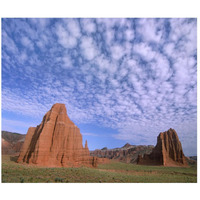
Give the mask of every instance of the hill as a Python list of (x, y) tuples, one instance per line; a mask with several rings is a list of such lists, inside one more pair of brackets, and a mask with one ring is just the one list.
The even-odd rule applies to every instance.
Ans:
[(5, 131), (2, 131), (2, 154), (5, 155), (11, 155), (18, 154), (23, 144), (25, 139), (25, 135), (17, 133)]
[(142, 155), (151, 153), (154, 146), (152, 145), (133, 145), (126, 143), (123, 147), (119, 148), (109, 149), (106, 147), (105, 147), (102, 149), (97, 149), (93, 151), (90, 151), (90, 155), (92, 156), (96, 156), (102, 158), (107, 158), (123, 162), (128, 163), (136, 163), (138, 156), (138, 155)]

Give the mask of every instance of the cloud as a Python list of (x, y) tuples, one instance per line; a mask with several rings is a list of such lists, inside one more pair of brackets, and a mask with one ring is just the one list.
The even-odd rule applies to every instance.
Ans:
[(68, 69), (68, 68), (72, 68), (73, 66), (72, 61), (70, 56), (66, 55), (62, 58), (63, 63), (62, 66), (62, 67)]
[(6, 50), (14, 54), (18, 54), (18, 49), (16, 45), (14, 40), (10, 38), (8, 34), (4, 31), (2, 31), (2, 38), (3, 38), (2, 42), (2, 46), (5, 47)]
[(21, 41), (24, 46), (29, 48), (30, 50), (34, 50), (34, 46), (30, 39), (28, 37), (24, 36), (25, 37), (22, 37)]
[(168, 43), (166, 43), (163, 47), (164, 51), (167, 55), (169, 57), (173, 57), (174, 55), (173, 54), (175, 46), (176, 45), (172, 42)]
[(64, 27), (62, 24), (58, 24), (56, 28), (56, 33), (58, 37), (58, 41), (60, 45), (61, 45), (65, 48), (72, 48), (76, 46), (77, 45), (77, 41), (76, 37), (73, 36), (69, 34), (69, 33)]
[(88, 37), (84, 36), (86, 37), (82, 37), (80, 46), (82, 51), (82, 53), (85, 58), (85, 59), (89, 60), (93, 60), (99, 53), (98, 54), (98, 50), (93, 39), (91, 38), (93, 37)]
[[(40, 25), (30, 20), (3, 20), (2, 29), (2, 111), (17, 113), (35, 120), (40, 119), (51, 107), (56, 102), (65, 103), (69, 117), (77, 124), (93, 124), (114, 129), (115, 131), (114, 138), (138, 144), (155, 144), (157, 135), (161, 132), (171, 128), (175, 128), (187, 152), (194, 152), (196, 148), (197, 102), (197, 70), (196, 19), (73, 19), (49, 19), (49, 21), (43, 21)], [(194, 148), (187, 144), (187, 140), (193, 144)], [(23, 49), (19, 44), (23, 41)], [(85, 134), (94, 134), (87, 131)]]
[(32, 23), (36, 26), (42, 29), (46, 28), (49, 24), (50, 23), (50, 19), (46, 18), (31, 18), (29, 19), (31, 22)]
[(144, 41), (151, 42), (161, 43), (162, 42), (163, 34), (164, 31), (162, 26), (163, 26), (162, 20), (152, 19), (139, 19), (138, 22), (137, 32), (141, 35)]
[(111, 45), (113, 42), (115, 34), (113, 29), (112, 28), (108, 28), (107, 30), (106, 28), (105, 34), (105, 38), (107, 45)]
[(135, 44), (133, 48), (134, 52), (139, 54), (141, 57), (147, 61), (150, 61), (155, 58), (156, 54), (156, 52), (150, 47), (152, 46), (150, 46), (146, 43), (137, 43), (139, 44)]
[(156, 78), (160, 80), (161, 82), (164, 81), (168, 80), (172, 75), (173, 73), (172, 69), (170, 68), (170, 64), (168, 59), (166, 59), (168, 58), (159, 53), (157, 53), (155, 58), (155, 62), (151, 63), (151, 68), (153, 72), (154, 76), (154, 78)]
[(134, 31), (131, 29), (127, 29), (125, 32), (125, 36), (128, 41), (130, 41), (134, 39), (135, 35), (134, 36)]
[(81, 35), (78, 21), (77, 21), (73, 19), (66, 19), (68, 20), (63, 20), (67, 26), (68, 31), (69, 31), (72, 36), (77, 38), (81, 36), (79, 35)]
[(115, 45), (113, 46), (112, 46), (110, 50), (111, 50), (111, 54), (113, 59), (117, 60), (121, 59), (124, 55), (124, 48), (120, 45)]
[(82, 29), (87, 33), (92, 33), (96, 32), (96, 24), (95, 24), (93, 19), (89, 19), (87, 18), (85, 19), (81, 19), (81, 21)]

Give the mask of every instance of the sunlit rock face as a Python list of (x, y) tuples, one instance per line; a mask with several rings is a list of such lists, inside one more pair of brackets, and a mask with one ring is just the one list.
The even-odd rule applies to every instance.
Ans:
[(151, 154), (146, 154), (142, 157), (143, 156), (138, 156), (138, 159), (137, 163), (139, 164), (150, 165), (154, 165), (173, 166), (187, 166), (187, 162), (183, 152), (181, 143), (175, 130), (170, 128), (169, 130), (165, 132), (161, 132), (157, 138), (157, 143)]
[(28, 130), (23, 147), (22, 148), (19, 155), (18, 162), (22, 162), (30, 164), (34, 164), (44, 166), (59, 166), (57, 167), (65, 166), (63, 167), (72, 166), (82, 166), (80, 165), (89, 166), (97, 166), (97, 159), (95, 159), (89, 155), (89, 151), (86, 140), (85, 147), (83, 147), (82, 142), (82, 136), (79, 129), (68, 117), (65, 105), (57, 103), (52, 106), (51, 110), (46, 113), (42, 120), (41, 124), (36, 127), (30, 127)]

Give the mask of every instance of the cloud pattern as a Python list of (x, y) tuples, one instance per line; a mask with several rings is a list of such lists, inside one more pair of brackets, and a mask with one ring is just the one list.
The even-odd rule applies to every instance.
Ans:
[[(182, 142), (186, 154), (196, 154), (197, 128), (197, 19), (122, 19), (41, 19), (2, 19), (2, 111), (20, 113), (26, 116), (41, 118), (46, 111), (56, 102), (65, 103), (70, 117), (76, 124), (97, 124), (104, 127), (113, 128), (117, 132), (112, 136), (116, 139), (128, 141), (137, 144), (153, 144), (159, 132), (167, 130), (171, 127), (176, 129)], [(88, 135), (97, 135), (95, 132)]]

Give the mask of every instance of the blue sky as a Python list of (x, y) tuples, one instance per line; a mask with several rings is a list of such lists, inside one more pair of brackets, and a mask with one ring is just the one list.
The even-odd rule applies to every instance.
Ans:
[(37, 126), (41, 121), (43, 116), (51, 107), (56, 102), (65, 104), (69, 116), (80, 129), (84, 140), (87, 139), (89, 148), (93, 149), (106, 147), (111, 148), (123, 146), (127, 142), (134, 144), (155, 145), (158, 134), (171, 128), (176, 129), (186, 155), (196, 155), (197, 143), (197, 19), (122, 19), (38, 19), (2, 19), (2, 130), (14, 131), (25, 134), (29, 126)]

